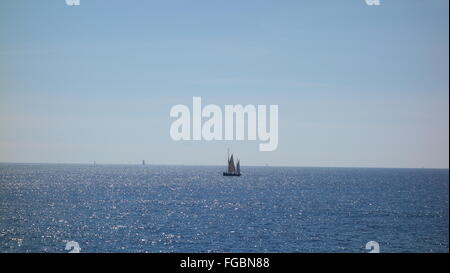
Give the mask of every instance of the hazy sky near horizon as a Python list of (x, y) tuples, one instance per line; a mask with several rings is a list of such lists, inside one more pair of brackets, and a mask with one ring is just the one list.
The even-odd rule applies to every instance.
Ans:
[[(448, 0), (381, 0), (381, 6), (367, 6), (364, 0), (320, 1), (272, 1), (258, 0), (238, 1), (194, 0), (172, 1), (81, 0), (81, 6), (68, 7), (63, 0), (8, 0), (0, 2), (0, 162), (115, 163), (139, 163), (144, 159), (151, 164), (225, 164), (227, 147), (238, 154), (244, 165), (265, 165), (369, 167), (416, 167), (449, 168), (449, 87)], [(173, 105), (184, 104), (192, 107), (192, 96), (202, 96), (203, 104), (279, 104), (279, 146), (275, 152), (259, 152), (258, 141), (173, 141), (168, 133), (172, 120), (168, 113)]]

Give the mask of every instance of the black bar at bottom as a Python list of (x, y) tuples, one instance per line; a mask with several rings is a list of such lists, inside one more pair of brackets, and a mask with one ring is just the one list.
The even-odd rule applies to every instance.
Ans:
[(266, 253), (262, 254), (254, 253), (186, 253), (136, 254), (100, 254), (78, 253), (76, 254), (0, 254), (0, 260), (7, 263), (13, 261), (17, 264), (22, 264), (30, 258), (35, 266), (52, 264), (56, 261), (60, 265), (82, 269), (90, 269), (79, 265), (84, 261), (109, 268), (119, 269), (123, 268), (128, 270), (130, 266), (142, 268), (144, 272), (262, 272), (295, 272), (310, 271), (310, 269), (318, 270), (357, 269), (364, 271), (369, 268), (373, 270), (379, 269), (384, 272), (388, 263), (390, 267), (392, 263), (401, 264), (404, 269), (420, 267), (425, 263), (435, 266), (446, 263), (449, 254), (388, 254), (384, 253), (374, 254), (299, 254)]

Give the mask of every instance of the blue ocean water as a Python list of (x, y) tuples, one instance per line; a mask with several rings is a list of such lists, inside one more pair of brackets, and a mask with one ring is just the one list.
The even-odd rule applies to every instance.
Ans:
[(77, 241), (83, 252), (367, 252), (365, 246), (368, 241), (379, 242), (381, 252), (449, 252), (449, 170), (413, 169), (313, 168), (252, 167), (244, 168), (242, 177), (222, 177), (223, 167), (100, 165), (0, 164), (0, 252), (65, 252), (66, 241)]

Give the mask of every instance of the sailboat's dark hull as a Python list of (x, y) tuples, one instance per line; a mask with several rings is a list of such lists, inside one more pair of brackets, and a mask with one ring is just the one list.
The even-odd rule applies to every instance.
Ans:
[(235, 173), (223, 172), (223, 176), (241, 176), (241, 174), (239, 173)]

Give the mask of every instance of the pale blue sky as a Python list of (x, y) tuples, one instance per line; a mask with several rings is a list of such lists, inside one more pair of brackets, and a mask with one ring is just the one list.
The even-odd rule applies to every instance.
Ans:
[[(224, 164), (227, 146), (239, 154), (244, 165), (264, 165), (371, 167), (430, 167), (449, 168), (448, 0), (381, 0), (381, 7), (367, 6), (364, 0), (282, 1), (249, 0), (243, 1), (188, 0), (178, 1), (81, 0), (81, 7), (66, 7), (64, 0), (6, 0), (0, 2), (0, 162), (48, 162), (87, 163), (95, 160), (99, 163), (139, 163), (142, 159), (155, 164)], [(258, 152), (259, 141), (227, 142), (173, 142), (169, 135), (171, 107), (176, 104), (191, 105), (193, 96), (202, 96), (204, 104), (279, 104), (279, 144), (276, 152)]]

